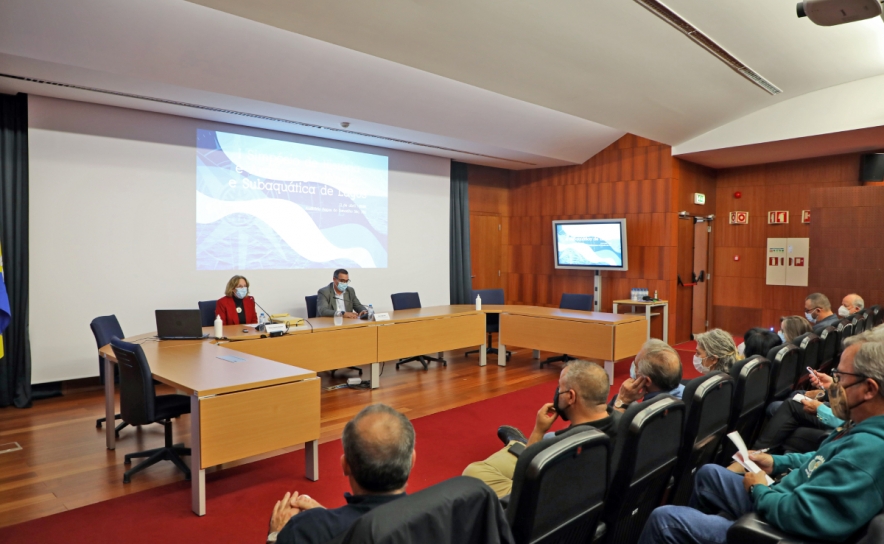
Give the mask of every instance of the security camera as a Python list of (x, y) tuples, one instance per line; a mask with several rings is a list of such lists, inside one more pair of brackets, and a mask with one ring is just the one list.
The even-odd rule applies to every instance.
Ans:
[(821, 26), (833, 26), (873, 18), (882, 15), (882, 9), (881, 0), (803, 0), (797, 4), (797, 14), (799, 18), (807, 17), (814, 23)]

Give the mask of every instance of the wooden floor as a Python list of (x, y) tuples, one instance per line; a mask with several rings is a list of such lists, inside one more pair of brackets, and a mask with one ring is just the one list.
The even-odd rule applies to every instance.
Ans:
[[(0, 454), (0, 526), (7, 526), (181, 480), (183, 476), (169, 463), (161, 463), (135, 476), (130, 484), (123, 485), (123, 456), (127, 453), (163, 446), (163, 430), (160, 424), (135, 429), (128, 427), (122, 431), (115, 451), (106, 450), (104, 429), (95, 428), (95, 419), (104, 416), (103, 389), (96, 389), (35, 402), (31, 409), (0, 409), (0, 445), (17, 441), (23, 450)], [(462, 351), (446, 353), (447, 368), (433, 362), (426, 373), (417, 362), (406, 365), (397, 371), (394, 364), (387, 363), (381, 377), (381, 388), (374, 390), (341, 389), (321, 392), (321, 443), (340, 438), (344, 425), (363, 407), (371, 403), (387, 403), (413, 419), (558, 379), (559, 365), (540, 369), (530, 350), (515, 351), (506, 368), (497, 366), (497, 356), (488, 356), (488, 366), (479, 368), (476, 353), (466, 359)], [(186, 415), (174, 422), (175, 441), (189, 443), (190, 416)], [(340, 383), (355, 375), (355, 371), (347, 371), (333, 379), (326, 373), (321, 374), (323, 387)], [(157, 393), (172, 393), (171, 389), (161, 385)]]

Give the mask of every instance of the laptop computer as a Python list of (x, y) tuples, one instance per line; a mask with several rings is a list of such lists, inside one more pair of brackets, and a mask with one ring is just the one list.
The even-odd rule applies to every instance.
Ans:
[(195, 309), (191, 310), (155, 310), (157, 331), (158, 338), (162, 340), (181, 339), (201, 339), (206, 338), (209, 334), (204, 334), (202, 330), (200, 310)]

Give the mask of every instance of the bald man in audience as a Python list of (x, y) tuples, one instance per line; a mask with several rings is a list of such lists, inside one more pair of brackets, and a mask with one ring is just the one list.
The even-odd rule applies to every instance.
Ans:
[(630, 369), (630, 377), (621, 385), (618, 395), (610, 402), (617, 411), (624, 412), (630, 404), (642, 400), (648, 401), (660, 394), (668, 394), (678, 399), (682, 398), (684, 387), (681, 383), (682, 377), (682, 367), (681, 360), (676, 351), (664, 341), (657, 339), (652, 339), (647, 341), (637, 355)]
[[(574, 360), (567, 364), (561, 372), (553, 403), (544, 404), (537, 414), (534, 428), (528, 439), (516, 428), (509, 426), (501, 426), (497, 434), (507, 446), (483, 461), (469, 464), (462, 475), (480, 479), (492, 488), (499, 497), (510, 495), (512, 488), (512, 483), (518, 455), (509, 449), (522, 448), (525, 443), (529, 446), (578, 426), (589, 426), (600, 430), (614, 439), (621, 414), (606, 405), (609, 389), (608, 375), (599, 365), (583, 360)], [(552, 433), (548, 431), (558, 417), (570, 422), (570, 427)]]
[(842, 303), (837, 312), (839, 317), (846, 318), (851, 316), (863, 310), (864, 308), (864, 300), (857, 294), (853, 293), (847, 295), (843, 298)]
[(271, 518), (267, 542), (290, 543), (294, 544), (325, 543), (347, 530), (361, 516), (375, 508), (405, 496), (405, 488), (415, 460), (415, 434), (413, 426), (404, 415), (384, 404), (374, 404), (363, 408), (345, 427), (342, 438), (344, 453), (341, 458), (341, 466), (353, 493), (345, 493), (346, 505), (333, 509), (327, 509), (309, 496), (289, 493), (276, 503)]

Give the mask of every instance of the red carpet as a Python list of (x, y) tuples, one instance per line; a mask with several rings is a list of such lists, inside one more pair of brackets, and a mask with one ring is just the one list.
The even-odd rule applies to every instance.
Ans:
[[(42, 542), (263, 542), (271, 509), (286, 491), (294, 490), (311, 496), (327, 507), (344, 505), (343, 493), (350, 488), (340, 469), (341, 441), (337, 440), (320, 445), (320, 480), (312, 483), (304, 478), (304, 450), (213, 473), (207, 476), (207, 515), (199, 519), (190, 511), (190, 483), (184, 481), (0, 529), (0, 541), (7, 544)], [(551, 382), (424, 417), (415, 419), (417, 461), (407, 489), (414, 492), (461, 473), (467, 464), (486, 457), (501, 447), (495, 431), (500, 424), (513, 424), (527, 433), (532, 429), (537, 410), (552, 398), (556, 383)], [(619, 363), (616, 367), (614, 394), (628, 374), (629, 363)], [(684, 369), (685, 378), (694, 377), (696, 373), (688, 362)], [(559, 420), (553, 429), (566, 426)]]

